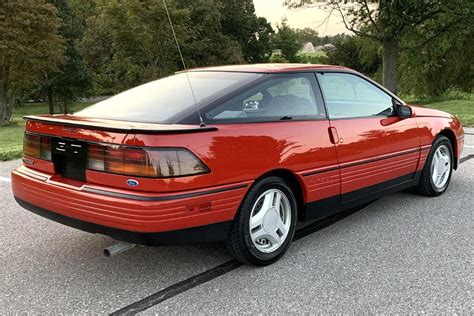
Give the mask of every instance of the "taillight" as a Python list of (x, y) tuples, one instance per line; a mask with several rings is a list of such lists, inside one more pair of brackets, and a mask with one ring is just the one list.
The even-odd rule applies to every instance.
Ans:
[(88, 168), (92, 170), (128, 175), (148, 177), (173, 177), (186, 176), (200, 174), (209, 172), (209, 170), (200, 159), (186, 149), (182, 148), (138, 148), (113, 145), (107, 145), (89, 144), (88, 149)]
[(42, 136), (33, 134), (25, 133), (24, 138), (23, 153), (24, 155), (40, 159), (45, 160), (51, 161), (52, 157), (51, 150), (51, 138), (46, 136)]

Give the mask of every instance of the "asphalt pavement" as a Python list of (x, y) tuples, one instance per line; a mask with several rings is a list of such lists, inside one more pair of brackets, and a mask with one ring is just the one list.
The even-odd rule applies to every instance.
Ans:
[(236, 264), (220, 243), (190, 246), (145, 248), (137, 247), (115, 257), (107, 258), (102, 255), (102, 249), (115, 243), (111, 238), (79, 231), (42, 218), (20, 208), (14, 201), (8, 180), (10, 171), (19, 164), (19, 160), (0, 163), (0, 246), (2, 256), (0, 314), (25, 313), (111, 313), (115, 312), (172, 314), (195, 313), (387, 313), (473, 314), (474, 271), (473, 265), (474, 158), (474, 131), (467, 130), (463, 163), (454, 174), (448, 191), (440, 197), (428, 198), (404, 192), (385, 197), (360, 210), (323, 222), (314, 223), (300, 230), (299, 239), (293, 243), (285, 257), (271, 266), (258, 268)]

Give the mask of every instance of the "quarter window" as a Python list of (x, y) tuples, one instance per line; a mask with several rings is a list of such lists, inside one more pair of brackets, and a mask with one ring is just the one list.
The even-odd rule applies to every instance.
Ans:
[(371, 116), (389, 116), (394, 114), (394, 107), (392, 101), (392, 97), (382, 90), (368, 81), (363, 79), (356, 75), (340, 73), (318, 73), (317, 76), (326, 104), (328, 112), (330, 118), (370, 117)]
[(321, 103), (319, 108), (318, 106), (313, 88), (315, 81), (314, 74), (285, 74), (271, 77), (263, 82), (238, 95), (227, 101), (218, 105), (205, 113), (205, 119), (214, 123), (221, 122), (241, 122), (272, 121), (298, 119), (321, 117), (325, 118), (324, 108)]

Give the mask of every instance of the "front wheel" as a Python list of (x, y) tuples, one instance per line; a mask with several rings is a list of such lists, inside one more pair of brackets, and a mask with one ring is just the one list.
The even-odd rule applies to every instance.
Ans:
[(449, 185), (451, 178), (453, 167), (453, 163), (454, 157), (451, 143), (447, 137), (440, 136), (434, 142), (429, 156), (422, 171), (419, 183), (416, 188), (417, 192), (426, 196), (438, 196), (445, 192)]
[(288, 184), (282, 179), (278, 177), (267, 177), (255, 183), (244, 199), (236, 217), (233, 223), (232, 228), (226, 243), (231, 254), (240, 262), (262, 266), (270, 264), (281, 258), (287, 250), (294, 235), (296, 224), (297, 206), (294, 195)]

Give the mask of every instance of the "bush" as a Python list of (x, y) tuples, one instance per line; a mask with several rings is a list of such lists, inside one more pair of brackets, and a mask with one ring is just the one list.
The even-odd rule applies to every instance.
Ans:
[(302, 52), (298, 53), (297, 57), (301, 63), (318, 64), (329, 64), (329, 60), (325, 52), (321, 51), (323, 52), (313, 52), (315, 53)]
[(288, 62), (281, 53), (273, 53), (269, 60), (270, 63), (288, 63)]

